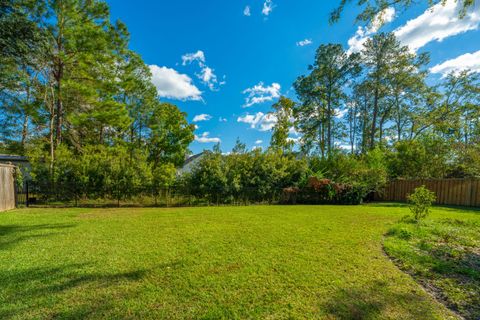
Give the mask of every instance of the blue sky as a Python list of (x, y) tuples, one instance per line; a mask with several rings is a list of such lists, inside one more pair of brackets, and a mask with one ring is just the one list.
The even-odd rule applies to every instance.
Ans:
[(433, 11), (426, 11), (426, 6), (418, 5), (406, 11), (399, 11), (392, 8), (383, 13), (384, 25), (361, 26), (354, 24), (354, 19), (360, 8), (349, 6), (338, 24), (328, 25), (328, 15), (339, 1), (297, 0), (207, 0), (203, 1), (193, 0), (144, 0), (140, 1), (108, 0), (111, 11), (112, 19), (119, 19), (126, 23), (131, 35), (130, 47), (139, 53), (150, 67), (153, 74), (153, 81), (164, 100), (178, 105), (181, 110), (187, 112), (189, 121), (196, 120), (196, 140), (190, 147), (194, 153), (211, 148), (215, 142), (221, 141), (222, 151), (230, 151), (238, 136), (250, 148), (257, 146), (267, 147), (270, 139), (270, 128), (276, 120), (267, 114), (280, 94), (295, 98), (295, 94), (291, 86), (296, 77), (306, 73), (308, 65), (312, 63), (316, 48), (323, 43), (340, 43), (349, 51), (359, 50), (364, 39), (378, 31), (395, 31), (402, 42), (416, 52), (428, 51), (431, 55), (432, 81), (437, 81), (445, 72), (467, 68), (480, 71), (480, 7), (478, 3), (462, 21), (457, 18), (457, 8), (454, 0), (447, 1), (447, 5)]

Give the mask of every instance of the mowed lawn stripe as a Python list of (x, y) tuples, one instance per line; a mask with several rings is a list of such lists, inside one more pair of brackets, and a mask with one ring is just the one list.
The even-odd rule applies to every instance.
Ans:
[[(370, 206), (271, 206), (141, 209), (23, 209), (0, 214), (0, 318), (34, 319), (41, 318), (137, 318), (166, 319), (203, 318), (207, 319), (232, 318), (407, 319), (443, 319), (453, 317), (449, 311), (430, 296), (407, 275), (401, 272), (384, 254), (382, 248), (383, 236), (390, 226), (409, 211), (403, 207), (374, 205)], [(440, 210), (440, 214), (453, 214)]]

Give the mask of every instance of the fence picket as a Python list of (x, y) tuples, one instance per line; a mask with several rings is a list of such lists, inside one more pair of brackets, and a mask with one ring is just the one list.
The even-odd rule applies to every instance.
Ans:
[(387, 183), (383, 192), (376, 195), (375, 199), (382, 201), (406, 201), (408, 194), (412, 193), (414, 189), (424, 184), (427, 188), (435, 193), (437, 197), (437, 204), (448, 205), (475, 206), (480, 206), (480, 179), (441, 179), (429, 180), (417, 179), (415, 180), (393, 180)]

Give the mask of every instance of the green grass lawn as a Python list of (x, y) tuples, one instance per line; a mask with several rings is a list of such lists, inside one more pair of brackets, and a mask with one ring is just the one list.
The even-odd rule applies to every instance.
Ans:
[[(453, 319), (453, 314), (428, 294), (408, 275), (399, 270), (384, 253), (382, 246), (384, 235), (408, 212), (408, 208), (392, 205), (366, 205), (362, 206), (271, 206), (147, 209), (22, 209), (0, 214), (0, 319), (87, 318), (215, 319), (222, 318), (282, 319), (289, 318), (351, 319)], [(480, 219), (480, 213), (436, 208), (431, 217)]]

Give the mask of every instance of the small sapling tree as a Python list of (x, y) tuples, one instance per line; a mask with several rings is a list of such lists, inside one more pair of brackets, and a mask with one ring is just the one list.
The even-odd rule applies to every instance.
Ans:
[(435, 193), (426, 188), (423, 184), (421, 187), (417, 187), (412, 194), (409, 194), (407, 198), (409, 205), (411, 211), (414, 217), (417, 222), (422, 219), (428, 216), (430, 207), (435, 200), (436, 202), (436, 197)]

